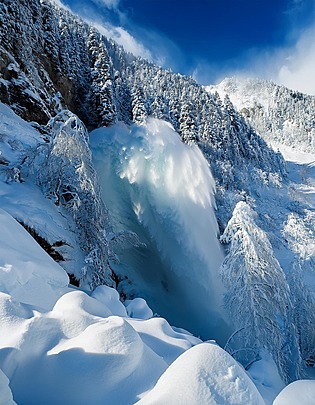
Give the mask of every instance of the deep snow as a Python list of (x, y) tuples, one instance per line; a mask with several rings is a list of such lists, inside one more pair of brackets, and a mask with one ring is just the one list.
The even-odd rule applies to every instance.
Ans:
[[(227, 398), (257, 398), (256, 404), (263, 403), (256, 389), (239, 365), (226, 353), (211, 342), (204, 344), (207, 348), (204, 354), (200, 340), (181, 330), (175, 330), (162, 318), (140, 319), (128, 317), (116, 291), (106, 286), (99, 286), (90, 297), (85, 292), (66, 287), (67, 275), (37, 244), (10, 215), (2, 211), (0, 216), (1, 230), (1, 247), (6, 240), (5, 250), (1, 251), (1, 258), (5, 252), (5, 266), (0, 265), (0, 287), (5, 286), (6, 292), (0, 292), (0, 372), (1, 404), (13, 404), (11, 392), (17, 404), (118, 404), (125, 405), (135, 403), (152, 389), (159, 378), (175, 360), (194, 345), (200, 346), (199, 354), (191, 369), (187, 368), (182, 384), (199, 369), (203, 371), (203, 377), (194, 381), (190, 395), (198, 394), (196, 398), (203, 398), (203, 384), (207, 385), (209, 398), (213, 386)], [(150, 312), (143, 301), (136, 300), (127, 304), (135, 314), (145, 314), (145, 318)], [(164, 380), (179, 379), (175, 362), (175, 371), (169, 368)], [(26, 261), (32, 271), (25, 280), (23, 265)], [(10, 283), (5, 282), (10, 273)], [(212, 358), (216, 360), (214, 371)], [(214, 372), (218, 374), (218, 378), (213, 377)], [(49, 280), (45, 280), (49, 270)]]
[[(108, 287), (100, 286), (90, 296), (81, 291), (67, 287), (68, 278), (64, 270), (47, 255), (23, 228), (8, 214), (1, 210), (0, 215), (1, 230), (0, 297), (0, 368), (9, 379), (14, 398), (18, 404), (42, 403), (61, 404), (68, 403), (85, 404), (91, 401), (95, 404), (112, 403), (128, 404), (136, 402), (138, 396), (150, 389), (167, 367), (168, 363), (190, 347), (200, 341), (184, 332), (176, 332), (163, 320), (155, 319), (143, 321), (129, 318), (126, 310), (119, 300), (118, 292)], [(129, 302), (134, 308), (135, 313), (143, 311), (145, 303)], [(5, 393), (6, 382), (5, 378), (1, 378), (1, 386)], [(157, 322), (163, 325), (158, 334)], [(139, 334), (136, 325), (140, 325)], [(145, 342), (140, 336), (145, 335)], [(157, 335), (160, 343), (156, 343)]]
[(188, 405), (196, 405), (207, 404), (211, 405), (222, 404), (245, 405), (243, 404), (259, 405), (263, 405), (264, 402), (257, 389), (246, 373), (236, 362), (236, 361), (219, 347), (214, 344), (204, 343), (194, 347), (187, 351), (175, 361), (161, 377), (152, 391), (142, 400), (137, 403), (140, 405), (175, 405), (179, 404)]

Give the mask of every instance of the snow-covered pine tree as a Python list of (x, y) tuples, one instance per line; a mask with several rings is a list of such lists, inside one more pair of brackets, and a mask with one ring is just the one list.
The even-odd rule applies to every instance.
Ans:
[(171, 97), (169, 103), (169, 109), (170, 121), (172, 124), (175, 130), (178, 131), (179, 127), (180, 110), (180, 106), (179, 101), (176, 97)]
[(97, 49), (95, 61), (91, 69), (92, 79), (92, 93), (95, 99), (95, 108), (99, 117), (99, 121), (98, 125), (107, 126), (115, 122), (116, 116), (116, 109), (113, 100), (113, 84), (111, 71), (112, 69), (112, 63), (105, 47), (103, 40), (101, 39)]
[(147, 112), (145, 104), (145, 100), (144, 96), (143, 91), (140, 86), (136, 85), (132, 92), (132, 99), (131, 103), (132, 109), (132, 121), (136, 123), (136, 124), (140, 124), (143, 123), (147, 116)]
[(129, 124), (132, 118), (131, 105), (131, 95), (125, 79), (121, 75), (119, 71), (117, 70), (114, 75), (114, 89), (115, 93), (114, 96), (115, 104), (117, 112), (117, 121), (123, 121)]
[(294, 310), (294, 322), (296, 326), (301, 355), (306, 365), (314, 366), (315, 361), (315, 332), (314, 328), (315, 322), (315, 300), (313, 295), (303, 281), (303, 273), (301, 261), (298, 259), (292, 266), (289, 273), (288, 278)]
[[(34, 164), (37, 172), (37, 182), (43, 191), (65, 214), (70, 216), (77, 227), (78, 244), (86, 255), (86, 262), (79, 275), (78, 269), (75, 276), (84, 284), (92, 289), (101, 284), (114, 285), (113, 276), (109, 261), (113, 255), (106, 237), (107, 233), (112, 231), (107, 210), (101, 199), (96, 180), (96, 175), (92, 163), (91, 151), (88, 146), (88, 138), (85, 126), (77, 117), (69, 111), (65, 110), (61, 112), (48, 122), (47, 129), (52, 135), (50, 143), (42, 145)], [(40, 170), (37, 169), (40, 164)]]
[(232, 351), (236, 358), (244, 364), (254, 360), (261, 348), (269, 351), (277, 365), (282, 378), (286, 381), (294, 380), (299, 377), (301, 361), (292, 316), (292, 306), (289, 287), (283, 271), (273, 253), (272, 247), (265, 232), (256, 225), (254, 218), (255, 213), (246, 202), (239, 202), (236, 206), (232, 216), (221, 238), (222, 243), (229, 244), (228, 253), (221, 267), (221, 275), (226, 291), (225, 302), (235, 326), (239, 330), (237, 342)]
[(179, 133), (181, 134), (182, 138), (185, 143), (190, 144), (195, 143), (197, 140), (197, 136), (196, 119), (193, 113), (193, 110), (192, 103), (184, 99), (183, 103), (181, 107), (179, 122), (180, 123), (179, 128)]
[(156, 97), (155, 97), (150, 107), (150, 113), (156, 118), (168, 121), (170, 120), (169, 116), (169, 112), (165, 101), (162, 96), (158, 96)]

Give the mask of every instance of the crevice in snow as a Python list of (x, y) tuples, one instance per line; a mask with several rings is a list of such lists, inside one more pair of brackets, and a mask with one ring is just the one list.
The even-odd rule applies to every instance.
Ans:
[(57, 241), (52, 244), (51, 244), (41, 236), (38, 233), (35, 229), (25, 224), (21, 221), (18, 221), (35, 240), (49, 255), (51, 257), (57, 262), (60, 262), (65, 260), (61, 254), (56, 249), (59, 247), (66, 245), (67, 244), (63, 241)]

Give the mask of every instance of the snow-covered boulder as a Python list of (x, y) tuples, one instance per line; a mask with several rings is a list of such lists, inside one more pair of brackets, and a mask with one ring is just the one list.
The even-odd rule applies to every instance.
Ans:
[(118, 315), (123, 317), (128, 315), (127, 314), (126, 309), (122, 303), (119, 299), (119, 293), (113, 288), (103, 285), (102, 286), (98, 286), (93, 292), (91, 295), (94, 298), (105, 305), (113, 314)]
[(152, 318), (153, 314), (152, 310), (149, 307), (146, 302), (143, 298), (134, 298), (136, 299), (126, 301), (126, 308), (127, 312), (130, 317), (137, 318), (145, 320)]
[(242, 405), (246, 404), (255, 405), (264, 405), (264, 401), (255, 386), (246, 373), (236, 361), (227, 353), (222, 349), (214, 344), (204, 343), (190, 349), (180, 356), (167, 370), (161, 377), (153, 390), (149, 393), (141, 400), (136, 404), (143, 405), (162, 405), (166, 404), (171, 405), (232, 405)]
[(290, 384), (284, 388), (276, 398), (273, 403), (273, 405), (314, 405), (315, 401), (315, 380), (299, 380)]

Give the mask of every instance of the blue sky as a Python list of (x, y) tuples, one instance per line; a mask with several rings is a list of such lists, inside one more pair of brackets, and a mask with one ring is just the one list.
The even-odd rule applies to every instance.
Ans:
[(150, 59), (166, 68), (170, 67), (174, 70), (194, 77), (203, 84), (214, 83), (229, 75), (238, 74), (251, 75), (271, 79), (302, 91), (315, 93), (315, 85), (312, 78), (315, 71), (315, 0), (188, 0), (61, 0), (63, 4), (69, 6), (73, 11), (103, 27), (105, 34), (110, 35), (132, 52)]

